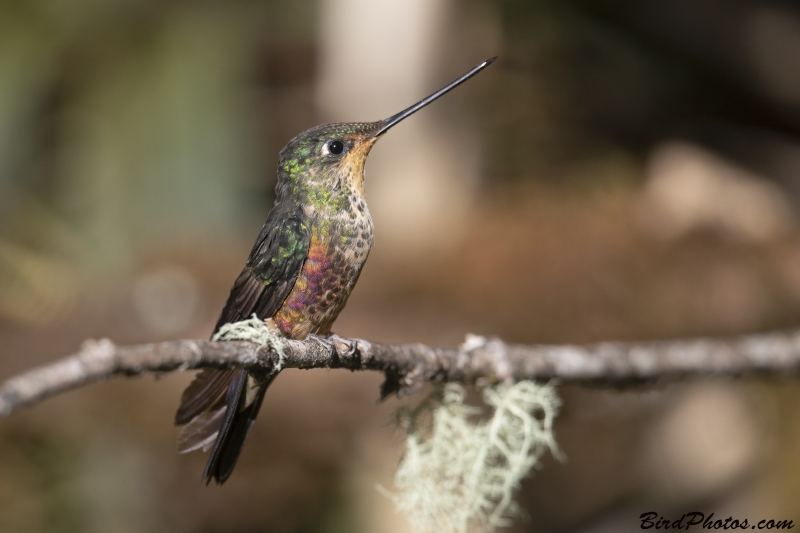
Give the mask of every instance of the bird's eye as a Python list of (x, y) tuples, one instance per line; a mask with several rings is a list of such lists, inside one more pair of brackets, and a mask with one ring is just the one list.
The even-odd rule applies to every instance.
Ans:
[(337, 155), (341, 154), (344, 150), (344, 145), (342, 141), (337, 140), (333, 140), (328, 143), (328, 149), (331, 154)]

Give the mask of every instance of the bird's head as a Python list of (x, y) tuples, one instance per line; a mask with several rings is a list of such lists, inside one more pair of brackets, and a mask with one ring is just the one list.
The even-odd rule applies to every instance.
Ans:
[(366, 123), (342, 123), (326, 124), (309, 129), (292, 139), (280, 153), (279, 170), (279, 182), (288, 186), (293, 190), (324, 187), (330, 190), (345, 188), (364, 195), (364, 166), (368, 155), (372, 147), (382, 135), (398, 123), (470, 78), (492, 63), (497, 58), (491, 58), (480, 64), (458, 79), (412, 106), (384, 120)]

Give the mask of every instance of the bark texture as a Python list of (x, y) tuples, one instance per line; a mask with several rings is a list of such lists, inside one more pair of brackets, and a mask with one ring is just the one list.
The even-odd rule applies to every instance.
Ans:
[(283, 339), (279, 347), (243, 341), (220, 342), (188, 340), (129, 346), (117, 346), (107, 339), (86, 342), (78, 353), (11, 378), (0, 386), (0, 417), (55, 394), (117, 375), (127, 376), (214, 367), (223, 368), (238, 367), (267, 372), (279, 364), (281, 368), (339, 368), (380, 371), (386, 376), (380, 395), (415, 393), (428, 381), (471, 383), (515, 382), (528, 379), (593, 383), (597, 385), (620, 386), (665, 378), (673, 379), (690, 376), (758, 374), (768, 376), (791, 376), (800, 372), (800, 330), (720, 339), (699, 339), (630, 343), (612, 342), (587, 345), (512, 345), (499, 340), (470, 335), (461, 346), (454, 348), (436, 348), (420, 344), (398, 345), (375, 343), (360, 339), (335, 338), (327, 343), (314, 339), (302, 341)]

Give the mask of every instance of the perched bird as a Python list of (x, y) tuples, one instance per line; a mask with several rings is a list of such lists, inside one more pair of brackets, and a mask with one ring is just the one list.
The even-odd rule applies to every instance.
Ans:
[[(326, 343), (333, 323), (344, 306), (358, 278), (373, 243), (373, 223), (367, 207), (364, 183), (365, 161), (374, 143), (393, 126), (476, 74), (492, 62), (494, 57), (481, 63), (463, 76), (409, 108), (387, 119), (369, 123), (334, 123), (311, 128), (292, 139), (280, 153), (275, 201), (242, 272), (236, 280), (214, 331), (227, 323), (241, 321), (255, 314), (288, 338), (304, 339), (311, 334)], [(211, 453), (203, 473), (206, 483), (213, 479), (222, 484), (230, 476), (248, 433), (257, 415), (267, 388), (278, 372), (262, 374), (240, 369), (200, 371), (182, 396), (175, 420), (177, 425), (184, 425), (179, 440), (179, 450), (184, 452), (211, 447)]]

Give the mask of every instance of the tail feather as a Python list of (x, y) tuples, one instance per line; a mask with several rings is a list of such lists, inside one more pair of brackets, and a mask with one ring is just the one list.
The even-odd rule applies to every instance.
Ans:
[(225, 405), (222, 401), (236, 370), (207, 369), (199, 372), (191, 383), (183, 392), (180, 405), (175, 417), (175, 425), (183, 425), (188, 423), (205, 411)]
[(224, 483), (232, 473), (246, 439), (258, 413), (267, 389), (276, 374), (272, 374), (265, 380), (260, 382), (256, 385), (255, 396), (249, 398), (247, 393), (248, 381), (253, 379), (245, 370), (237, 370), (227, 390), (225, 413), (217, 434), (211, 453), (203, 473), (203, 479), (208, 483), (213, 479), (219, 484)]
[(223, 405), (221, 407), (201, 413), (194, 418), (181, 429), (178, 439), (178, 453), (186, 453), (200, 449), (206, 452), (210, 449), (216, 440), (221, 423), (227, 408)]

